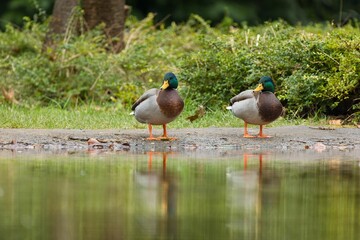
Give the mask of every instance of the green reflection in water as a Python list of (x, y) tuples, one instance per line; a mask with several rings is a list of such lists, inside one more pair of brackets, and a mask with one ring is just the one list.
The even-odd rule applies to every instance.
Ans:
[(320, 154), (306, 151), (295, 154), (228, 151), (212, 155), (167, 153), (130, 154), (124, 153), (100, 153), (53, 155), (38, 155), (20, 154), (0, 156), (0, 235), (6, 239), (360, 239), (360, 176), (359, 159), (356, 154), (334, 153)]

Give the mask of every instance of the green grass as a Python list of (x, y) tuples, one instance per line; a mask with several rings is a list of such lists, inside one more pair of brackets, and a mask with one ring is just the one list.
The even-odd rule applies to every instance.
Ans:
[(103, 109), (98, 109), (94, 107), (87, 107), (75, 108), (71, 110), (62, 109), (53, 107), (35, 108), (1, 106), (0, 109), (0, 124), (2, 128), (36, 128), (53, 129), (57, 128), (72, 129), (93, 129), (116, 128), (125, 128), (136, 127), (130, 115), (124, 111), (109, 110)]
[[(138, 123), (133, 116), (129, 115), (131, 109), (118, 108), (115, 106), (106, 106), (101, 107), (95, 106), (85, 106), (69, 109), (63, 109), (55, 107), (42, 107), (30, 108), (18, 106), (0, 105), (0, 128), (21, 128), (44, 129), (144, 129), (148, 127), (144, 124)], [(184, 112), (173, 122), (169, 124), (169, 128), (193, 128), (216, 127), (243, 127), (243, 121), (233, 116), (230, 112), (223, 109), (207, 109), (205, 116), (192, 122), (185, 118), (192, 115), (194, 107), (190, 105), (185, 107)], [(280, 118), (267, 127), (276, 126), (297, 125), (301, 124), (310, 125), (324, 125), (327, 119), (294, 119), (288, 120), (284, 118)]]

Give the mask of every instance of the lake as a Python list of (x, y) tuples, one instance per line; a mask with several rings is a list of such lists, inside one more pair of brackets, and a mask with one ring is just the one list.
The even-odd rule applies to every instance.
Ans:
[(103, 239), (244, 239), (292, 239), (342, 240), (360, 239), (360, 153), (349, 150), (318, 150), (286, 151), (219, 149), (221, 150), (174, 152), (150, 152), (102, 151), (58, 152), (54, 153), (29, 151), (0, 151), (0, 239)]

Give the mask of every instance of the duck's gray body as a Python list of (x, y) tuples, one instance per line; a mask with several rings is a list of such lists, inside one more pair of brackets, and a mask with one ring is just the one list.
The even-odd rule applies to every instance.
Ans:
[(161, 90), (154, 88), (147, 91), (136, 101), (132, 107), (136, 120), (142, 123), (150, 124), (155, 125), (161, 125), (166, 124), (176, 119), (176, 118), (181, 112), (183, 110), (184, 104), (183, 100), (180, 97), (175, 89), (171, 89)]
[(283, 110), (282, 105), (280, 102), (272, 92), (258, 92), (251, 90), (247, 90), (240, 93), (234, 97), (230, 99), (231, 105), (231, 110), (235, 116), (241, 119), (250, 124), (261, 125), (265, 125), (270, 123), (277, 119), (281, 114)]

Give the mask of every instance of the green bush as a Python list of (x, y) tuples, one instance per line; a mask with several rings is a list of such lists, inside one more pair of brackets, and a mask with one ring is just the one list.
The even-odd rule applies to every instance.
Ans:
[(343, 28), (335, 28), (331, 25), (303, 26), (292, 26), (280, 21), (265, 24), (261, 26), (250, 28), (246, 27), (233, 29), (226, 33), (216, 33), (216, 29), (210, 34), (200, 36), (200, 50), (186, 57), (182, 62), (182, 78), (186, 79), (192, 94), (191, 97), (200, 103), (207, 102), (211, 104), (223, 105), (234, 95), (244, 90), (254, 87), (262, 75), (270, 75), (275, 81), (277, 85), (277, 95), (286, 107), (291, 116), (304, 116), (322, 113), (328, 113), (341, 112), (337, 107), (346, 101), (349, 105), (347, 110), (351, 109), (351, 105), (359, 102), (360, 78), (360, 39), (359, 28), (348, 25)]
[(108, 39), (102, 34), (101, 27), (81, 35), (67, 35), (57, 43), (57, 47), (42, 51), (42, 44), (47, 31), (47, 23), (39, 24), (26, 18), (23, 30), (8, 26), (0, 35), (0, 87), (7, 89), (14, 89), (16, 97), (22, 105), (49, 105), (54, 104), (65, 107), (81, 104), (95, 103), (100, 104), (114, 102), (127, 109), (143, 91), (152, 87), (160, 87), (164, 72), (173, 71), (180, 80), (180, 91), (183, 97), (195, 104), (202, 104), (210, 108), (224, 108), (231, 97), (243, 90), (254, 88), (262, 75), (270, 75), (276, 82), (276, 94), (286, 108), (289, 117), (300, 117), (319, 114), (352, 114), (358, 116), (360, 100), (360, 32), (357, 23), (340, 28), (329, 25), (292, 26), (283, 21), (270, 22), (254, 27), (236, 26), (227, 18), (216, 27), (212, 27), (198, 15), (192, 15), (186, 23), (178, 25), (174, 23), (167, 27), (161, 24), (153, 22), (154, 14), (149, 14), (147, 18), (140, 21), (131, 16), (127, 20), (125, 34), (125, 49), (118, 54), (112, 53), (107, 46)]

